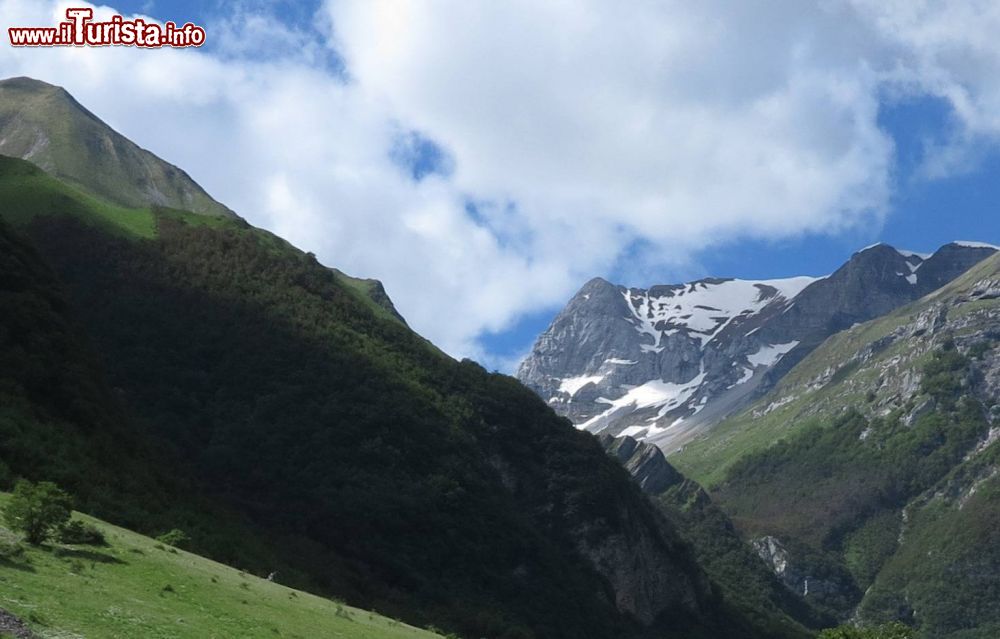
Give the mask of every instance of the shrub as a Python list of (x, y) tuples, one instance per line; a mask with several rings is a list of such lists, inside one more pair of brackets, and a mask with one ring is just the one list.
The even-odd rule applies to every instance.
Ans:
[(973, 344), (969, 349), (969, 358), (972, 359), (979, 360), (983, 359), (984, 355), (992, 349), (993, 345), (989, 340), (983, 340)]
[(156, 540), (162, 544), (175, 547), (182, 548), (191, 540), (186, 533), (179, 529), (175, 528), (157, 537)]
[(57, 529), (56, 537), (61, 543), (79, 545), (88, 545), (101, 546), (106, 545), (106, 540), (102, 532), (94, 526), (83, 522), (79, 520), (72, 520)]
[(42, 482), (35, 484), (25, 480), (20, 480), (16, 484), (11, 498), (3, 513), (4, 520), (11, 529), (24, 534), (27, 542), (33, 545), (40, 545), (50, 538), (55, 531), (70, 519), (72, 506), (72, 498), (51, 482)]
[(0, 535), (0, 561), (10, 561), (18, 559), (24, 554), (24, 548), (14, 539), (8, 539)]
[(921, 381), (921, 390), (935, 399), (938, 403), (947, 408), (953, 408), (956, 400), (961, 394), (963, 377), (969, 361), (955, 349), (953, 343), (946, 343), (942, 348), (934, 353), (931, 359), (923, 368), (923, 377)]

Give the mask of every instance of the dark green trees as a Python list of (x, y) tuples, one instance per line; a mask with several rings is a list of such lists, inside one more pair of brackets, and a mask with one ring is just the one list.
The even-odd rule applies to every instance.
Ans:
[(850, 626), (843, 626), (822, 631), (817, 639), (911, 639), (915, 636), (913, 629), (899, 622), (893, 622), (876, 627), (868, 628), (857, 628)]

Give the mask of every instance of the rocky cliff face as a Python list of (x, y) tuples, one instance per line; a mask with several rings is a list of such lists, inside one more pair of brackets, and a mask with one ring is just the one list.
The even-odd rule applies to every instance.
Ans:
[(932, 292), (996, 251), (993, 246), (953, 242), (927, 257), (881, 244), (859, 251), (841, 268), (825, 278), (798, 277), (780, 280), (754, 281), (710, 278), (680, 285), (661, 285), (647, 289), (625, 288), (596, 277), (585, 285), (545, 331), (518, 370), (517, 377), (578, 426), (591, 432), (630, 436), (657, 444), (669, 453), (763, 393), (829, 335), (881, 315)]
[[(605, 433), (598, 437), (607, 452), (624, 466), (669, 522), (691, 546), (700, 563), (728, 601), (749, 616), (756, 618), (759, 626), (767, 629), (767, 635), (776, 638), (801, 638), (813, 635), (809, 630), (833, 625), (836, 621), (823, 615), (802, 599), (803, 589), (825, 587), (824, 582), (788, 569), (788, 553), (775, 538), (769, 543), (748, 543), (740, 536), (732, 522), (697, 483), (686, 478), (672, 466), (658, 447), (626, 436), (617, 438)], [(617, 556), (615, 563), (622, 566), (628, 556)]]
[(673, 486), (684, 481), (684, 477), (669, 464), (661, 450), (656, 446), (639, 441), (631, 437), (614, 437), (609, 434), (602, 434), (599, 439), (604, 448), (626, 468), (645, 493), (657, 495)]

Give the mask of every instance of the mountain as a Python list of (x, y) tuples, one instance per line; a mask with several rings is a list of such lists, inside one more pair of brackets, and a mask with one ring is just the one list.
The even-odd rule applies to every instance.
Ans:
[(881, 244), (861, 250), (833, 274), (820, 278), (803, 277), (757, 281), (710, 278), (684, 284), (655, 286), (648, 289), (625, 288), (596, 277), (580, 290), (541, 335), (515, 375), (579, 428), (592, 432), (631, 436), (655, 443), (671, 454), (764, 392), (828, 336), (862, 322), (878, 317), (937, 289), (997, 250), (993, 246), (953, 242), (927, 257)]
[(123, 137), (82, 106), (62, 88), (29, 78), (21, 77), (0, 81), (0, 154), (29, 160), (52, 175), (84, 189), (116, 205), (135, 208), (157, 205), (213, 216), (234, 217), (234, 213), (213, 199), (181, 169), (162, 160)]
[[(578, 431), (515, 380), (447, 357), (404, 325), (373, 287), (333, 271), (274, 235), (253, 228), (235, 216), (207, 215), (157, 205), (151, 200), (125, 205), (104, 199), (93, 186), (55, 177), (22, 160), (0, 157), (0, 237), (4, 242), (0, 292), (16, 312), (0, 314), (1, 355), (11, 363), (0, 368), (0, 488), (18, 477), (60, 481), (93, 513), (148, 534), (183, 527), (200, 553), (259, 574), (278, 571), (280, 581), (410, 621), (473, 637), (762, 637), (764, 632), (730, 605), (700, 566), (690, 546), (593, 437)], [(49, 137), (49, 144), (87, 157), (87, 145)]]
[(885, 316), (835, 334), (788, 372), (767, 395), (722, 423), (671, 458), (681, 470), (700, 481), (786, 585), (829, 613), (867, 623), (897, 619), (916, 627), (921, 638), (994, 638), (1000, 630), (1000, 616), (995, 605), (1000, 586), (1000, 446), (1000, 347), (1000, 255), (992, 255), (940, 289)]

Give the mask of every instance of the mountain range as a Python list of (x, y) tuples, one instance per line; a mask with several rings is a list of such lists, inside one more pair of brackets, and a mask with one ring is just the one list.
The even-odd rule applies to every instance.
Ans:
[[(246, 221), (210, 196), (180, 169), (128, 141), (57, 86), (17, 77), (0, 85), (0, 491), (20, 478), (55, 481), (75, 496), (79, 510), (150, 536), (179, 527), (190, 536), (191, 549), (241, 570), (452, 636), (499, 639), (807, 638), (830, 626), (903, 621), (923, 638), (986, 639), (1000, 634), (1000, 537), (1000, 254), (989, 244), (955, 241), (926, 256), (880, 244), (862, 250), (829, 276), (753, 281), (715, 278), (638, 290), (591, 279), (543, 333), (513, 379), (449, 357), (409, 328), (378, 280), (352, 277)], [(46, 583), (58, 582), (60, 571), (45, 570)]]
[(580, 428), (592, 432), (636, 437), (656, 444), (671, 454), (771, 388), (788, 371), (828, 337), (855, 324), (871, 320), (938, 289), (998, 249), (989, 245), (955, 241), (926, 256), (880, 244), (856, 252), (840, 269), (825, 277), (801, 277), (757, 281), (711, 278), (683, 284), (654, 286), (647, 289), (627, 288), (596, 278), (587, 283), (555, 318), (517, 370), (516, 376)]

